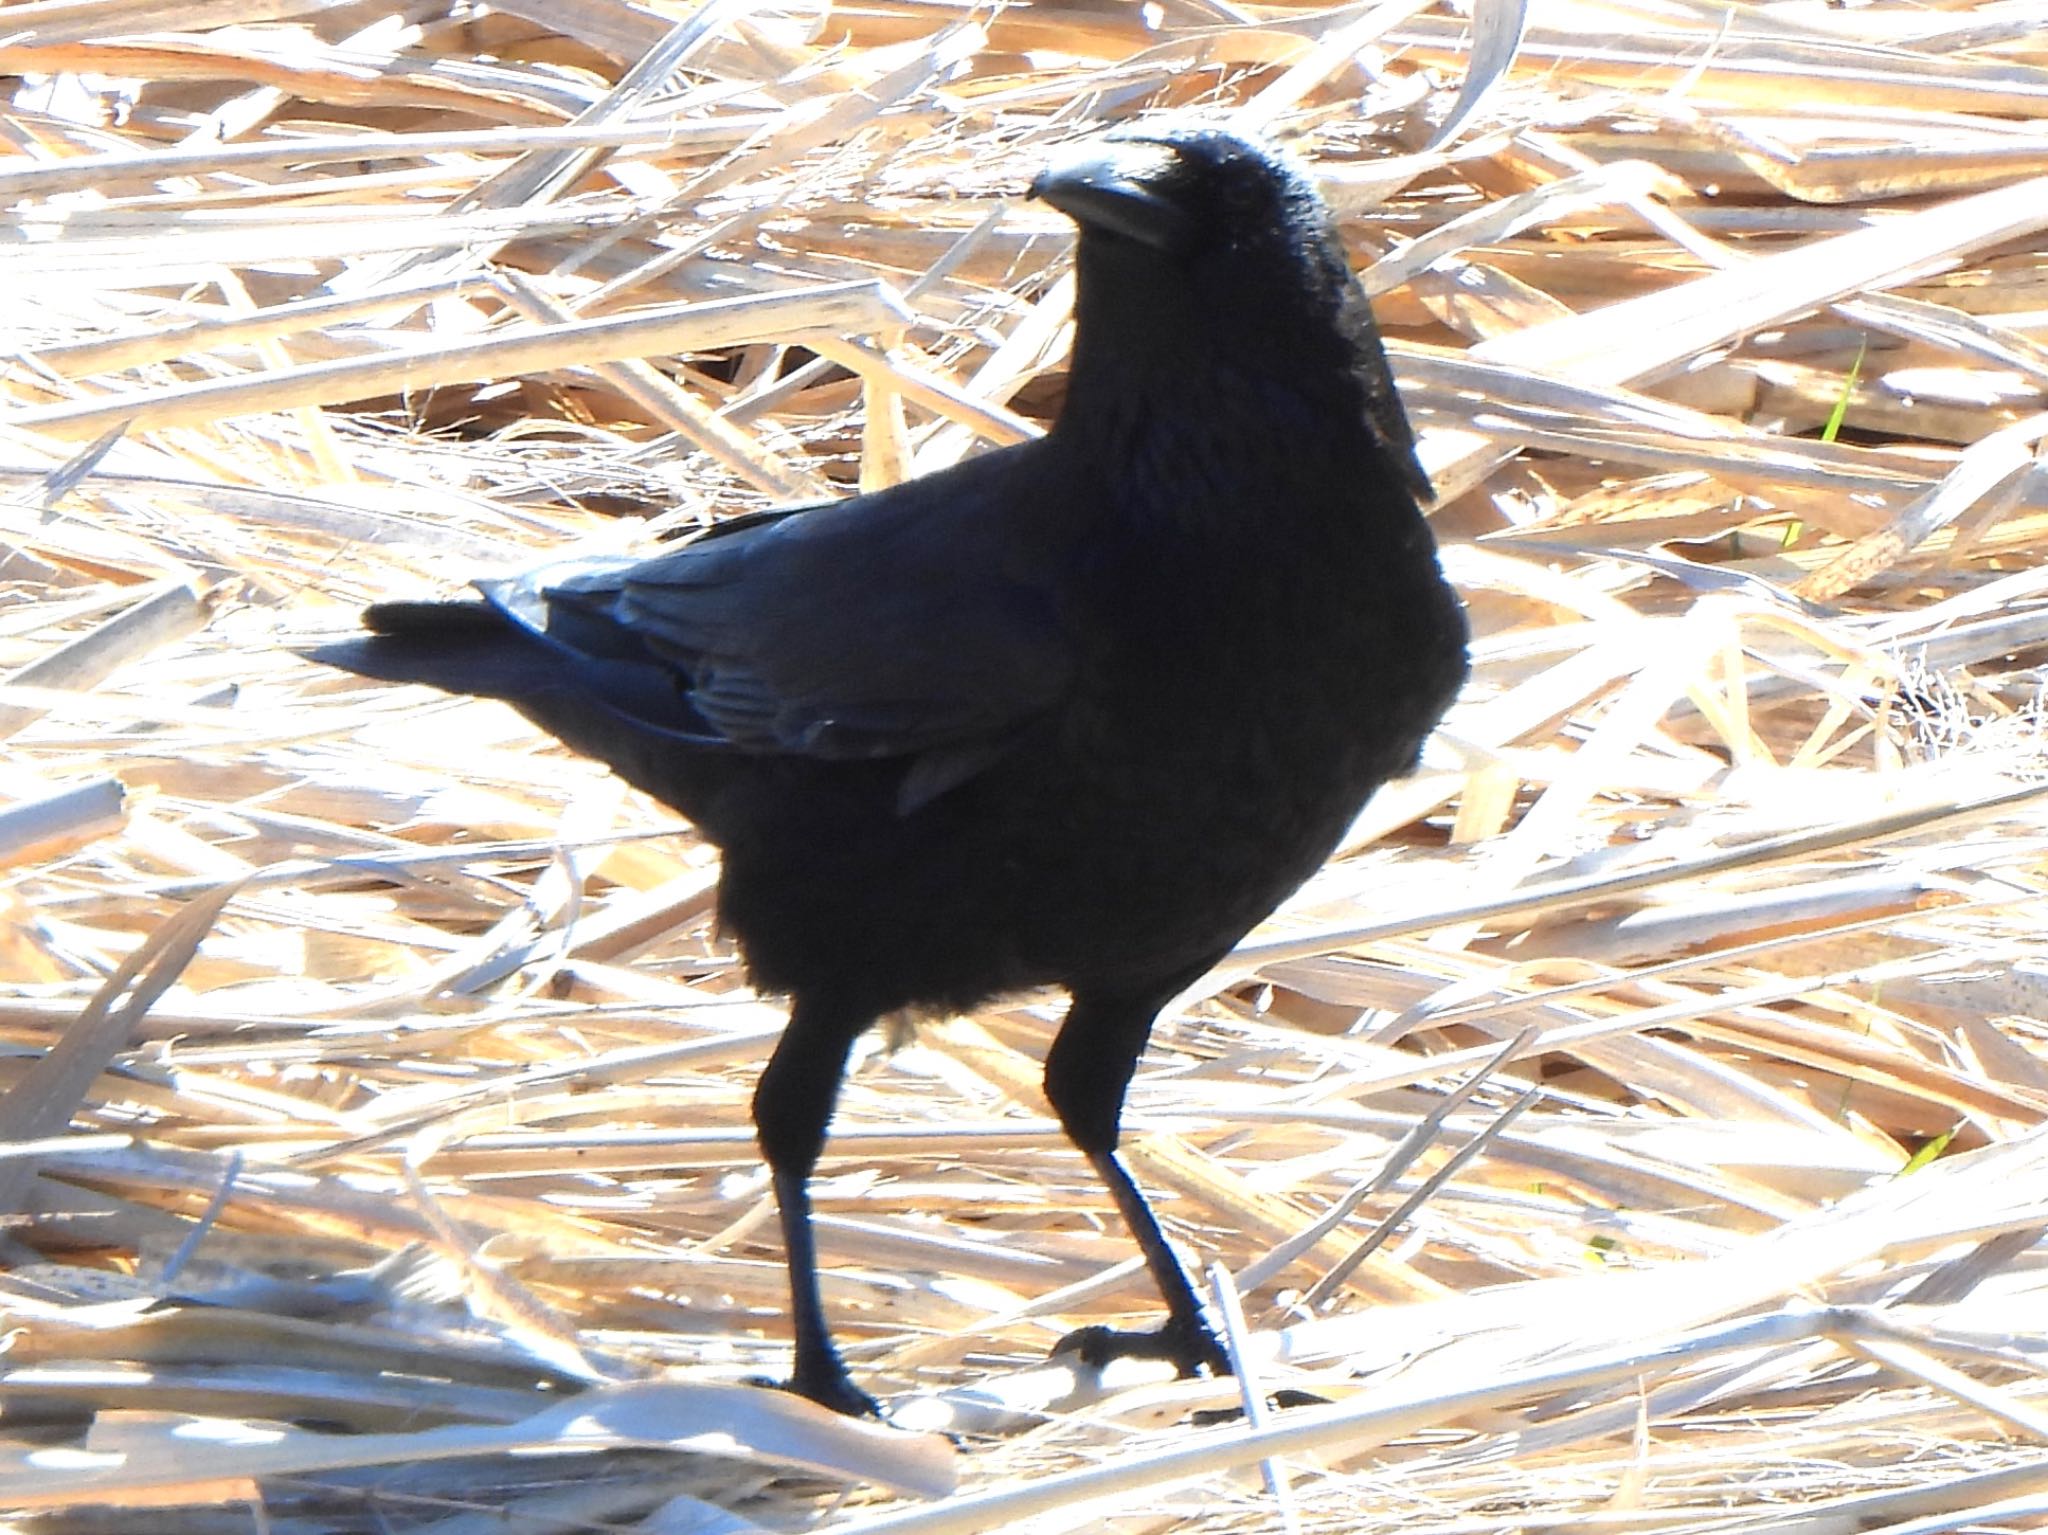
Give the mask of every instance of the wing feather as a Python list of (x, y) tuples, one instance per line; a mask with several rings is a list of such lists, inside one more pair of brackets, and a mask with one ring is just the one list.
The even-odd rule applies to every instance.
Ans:
[(1047, 539), (1009, 537), (987, 524), (1032, 515), (1016, 498), (1033, 484), (1026, 444), (875, 495), (742, 521), (650, 559), (585, 561), (479, 585), (491, 603), (540, 638), (575, 655), (664, 665), (709, 736), (740, 751), (848, 759), (933, 756), (906, 779), (905, 794), (920, 803), (985, 767), (1023, 724), (1065, 696), (1076, 659), (1053, 596)]

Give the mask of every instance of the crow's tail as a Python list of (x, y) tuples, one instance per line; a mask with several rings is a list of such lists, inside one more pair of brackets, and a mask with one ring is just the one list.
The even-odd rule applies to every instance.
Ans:
[(362, 616), (369, 636), (325, 644), (304, 652), (313, 660), (359, 675), (391, 682), (424, 684), (452, 693), (516, 700), (562, 683), (563, 658), (554, 650), (482, 602), (397, 602), (372, 605)]

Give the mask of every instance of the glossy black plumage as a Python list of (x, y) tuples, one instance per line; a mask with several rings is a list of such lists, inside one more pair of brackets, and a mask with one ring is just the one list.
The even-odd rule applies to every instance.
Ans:
[(1465, 626), (1415, 499), (1428, 490), (1366, 305), (1309, 184), (1273, 152), (1217, 130), (1116, 133), (1047, 171), (1033, 191), (1079, 224), (1076, 332), (1067, 403), (1050, 435), (868, 497), (734, 521), (647, 561), (603, 560), (478, 583), (483, 601), (371, 608), (372, 637), (325, 648), (321, 659), (369, 675), (499, 698), (688, 816), (724, 851), (720, 909), (759, 986), (791, 995), (791, 1024), (755, 1092), (756, 1123), (781, 1204), (792, 1278), (797, 1390), (846, 1411), (873, 1406), (846, 1375), (817, 1302), (806, 1191), (852, 1040), (882, 1012), (962, 1010), (1001, 993), (1052, 983), (1074, 999), (1047, 1063), (1046, 1091), (1070, 1134), (1108, 1183), (1169, 1306), (1166, 1328), (1142, 1341), (1190, 1370), (1223, 1363), (1186, 1278), (1115, 1152), (1122, 1098), (1154, 1016), (1315, 869), (1380, 782), (1406, 771), (1465, 676)]

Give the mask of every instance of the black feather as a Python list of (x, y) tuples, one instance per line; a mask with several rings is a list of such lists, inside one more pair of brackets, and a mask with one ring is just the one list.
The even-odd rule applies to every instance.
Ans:
[(884, 1011), (964, 1009), (998, 993), (1056, 983), (1074, 1002), (1048, 1060), (1046, 1090), (1071, 1135), (1108, 1182), (1169, 1305), (1166, 1329), (1137, 1340), (1189, 1368), (1223, 1365), (1185, 1276), (1115, 1152), (1121, 1100), (1155, 1013), (1316, 869), (1378, 784), (1407, 770), (1465, 676), (1465, 625), (1416, 502), (1428, 489), (1368, 308), (1308, 181), (1271, 151), (1222, 131), (1113, 135), (1043, 174), (1033, 191), (1079, 223), (1077, 325), (1067, 404), (1050, 434), (875, 495), (741, 522), (649, 560), (604, 559), (481, 584), (482, 602), (372, 608), (373, 637), (322, 651), (321, 658), (368, 675), (500, 698), (690, 817), (725, 850), (720, 907), (760, 986), (792, 995), (791, 1023), (754, 1099), (790, 1250), (799, 1390), (848, 1411), (872, 1406), (845, 1373), (817, 1303), (805, 1192), (852, 1039)]

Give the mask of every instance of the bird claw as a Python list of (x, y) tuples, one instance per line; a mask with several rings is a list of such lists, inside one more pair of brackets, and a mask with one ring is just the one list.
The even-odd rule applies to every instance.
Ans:
[(750, 1383), (800, 1396), (843, 1416), (881, 1420), (884, 1415), (877, 1401), (855, 1384), (848, 1373), (843, 1368), (836, 1370), (797, 1371), (789, 1380), (780, 1382), (765, 1378), (753, 1378)]
[(1164, 1359), (1174, 1364), (1181, 1377), (1193, 1377), (1205, 1368), (1218, 1378), (1232, 1373), (1227, 1353), (1213, 1331), (1198, 1318), (1192, 1322), (1170, 1321), (1157, 1330), (1120, 1330), (1097, 1324), (1080, 1328), (1060, 1339), (1051, 1350), (1051, 1358), (1071, 1357), (1098, 1371), (1114, 1360), (1124, 1358)]
[(853, 1383), (849, 1376), (842, 1375), (835, 1381), (804, 1383), (793, 1378), (788, 1385), (788, 1389), (843, 1416), (881, 1421), (883, 1413), (877, 1400)]

